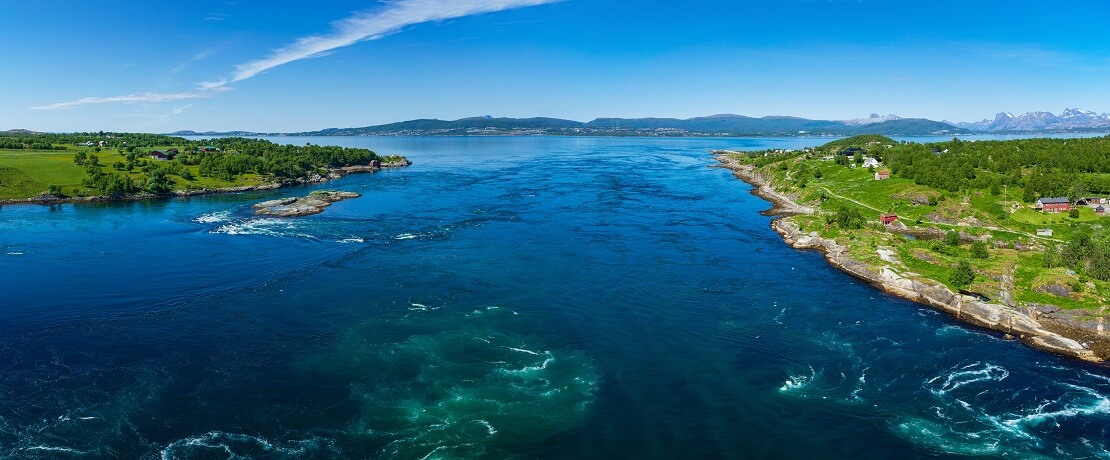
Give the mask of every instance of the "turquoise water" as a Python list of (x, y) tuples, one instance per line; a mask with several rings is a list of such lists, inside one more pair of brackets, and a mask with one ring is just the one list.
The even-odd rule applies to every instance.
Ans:
[[(324, 138), (312, 142), (365, 146), (414, 160), (409, 168), (288, 190), (130, 203), (0, 207), (0, 458), (913, 458), (952, 454), (1030, 458), (1106, 458), (1110, 420), (1110, 373), (1105, 368), (1061, 359), (956, 323), (943, 314), (884, 295), (826, 265), (819, 254), (787, 248), (758, 212), (768, 207), (727, 171), (714, 167), (708, 149), (796, 148), (823, 143), (827, 139), (654, 139), (521, 137), (517, 138)], [(286, 220), (251, 216), (251, 203), (321, 188), (359, 191), (364, 197), (335, 204), (321, 215)]]

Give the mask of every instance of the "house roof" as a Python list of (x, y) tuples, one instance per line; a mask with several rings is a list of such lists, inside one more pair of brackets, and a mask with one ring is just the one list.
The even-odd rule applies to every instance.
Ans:
[(1058, 197), (1050, 197), (1046, 198), (1042, 198), (1037, 200), (1043, 204), (1070, 204), (1070, 200), (1068, 198)]

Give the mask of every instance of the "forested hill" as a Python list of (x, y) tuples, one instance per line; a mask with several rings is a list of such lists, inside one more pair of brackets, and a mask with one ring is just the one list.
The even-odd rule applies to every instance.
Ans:
[[(588, 122), (551, 118), (510, 118), (474, 117), (455, 120), (421, 119), (380, 125), (354, 128), (337, 128), (284, 134), (294, 136), (406, 136), (451, 135), (513, 135), (528, 134), (618, 136), (791, 136), (848, 136), (865, 133), (874, 133), (897, 136), (971, 134), (968, 130), (945, 123), (922, 119), (893, 119), (864, 124), (844, 121), (815, 120), (795, 117), (771, 116), (758, 118), (726, 114), (685, 119), (669, 118), (599, 118)], [(216, 135), (277, 134), (273, 133), (249, 133), (239, 132), (215, 133), (209, 132), (202, 135)], [(174, 135), (196, 135), (201, 134), (191, 131), (179, 131)]]
[(890, 148), (875, 143), (869, 153), (876, 156), (898, 176), (911, 179), (920, 184), (949, 191), (973, 189), (996, 189), (1002, 186), (1023, 188), (1025, 202), (1032, 202), (1038, 197), (1062, 196), (1077, 199), (1089, 193), (1110, 194), (1110, 136), (1084, 139), (1032, 139), (997, 141), (954, 141), (932, 144), (897, 144)]

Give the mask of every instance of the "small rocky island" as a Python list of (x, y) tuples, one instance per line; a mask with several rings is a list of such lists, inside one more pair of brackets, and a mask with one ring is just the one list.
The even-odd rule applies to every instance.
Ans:
[(318, 214), (333, 203), (348, 199), (359, 198), (360, 194), (352, 192), (330, 191), (315, 191), (304, 197), (291, 197), (263, 202), (254, 205), (256, 215), (267, 215), (281, 217), (295, 217)]

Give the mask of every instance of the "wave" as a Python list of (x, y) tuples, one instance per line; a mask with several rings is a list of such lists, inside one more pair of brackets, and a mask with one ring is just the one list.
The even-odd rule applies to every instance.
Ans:
[(926, 381), (926, 385), (931, 392), (938, 395), (943, 395), (970, 384), (992, 381), (997, 382), (1004, 380), (1010, 375), (1009, 371), (996, 365), (977, 362), (952, 370), (946, 374), (939, 375)]
[(239, 235), (257, 235), (281, 237), (295, 237), (315, 239), (316, 236), (303, 232), (302, 228), (296, 221), (288, 219), (270, 218), (260, 218), (224, 224), (210, 232), (216, 234)]
[(779, 389), (779, 391), (787, 393), (805, 389), (815, 381), (817, 380), (818, 372), (811, 366), (808, 367), (810, 372), (808, 375), (804, 374), (791, 375), (785, 380), (783, 385)]
[(230, 221), (231, 211), (215, 211), (217, 212), (206, 213), (193, 219), (193, 222), (205, 224), (209, 224)]
[(164, 460), (188, 458), (212, 458), (216, 456), (230, 458), (302, 458), (308, 456), (324, 456), (333, 457), (341, 453), (337, 447), (334, 440), (316, 437), (304, 440), (276, 442), (257, 436), (219, 431), (214, 431), (186, 438), (172, 442), (159, 452), (159, 457)]

